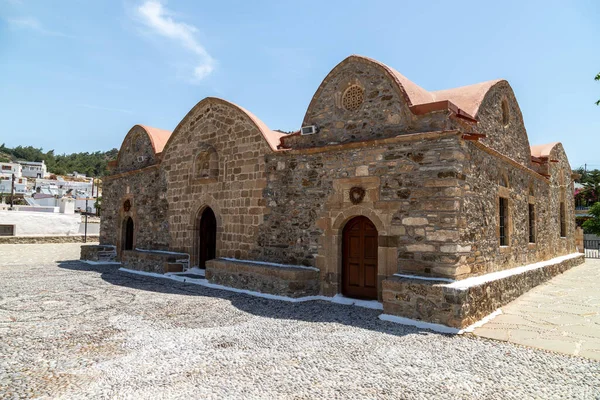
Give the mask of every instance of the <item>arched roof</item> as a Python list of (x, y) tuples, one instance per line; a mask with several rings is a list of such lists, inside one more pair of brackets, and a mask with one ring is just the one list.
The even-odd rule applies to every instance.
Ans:
[(446, 100), (450, 101), (456, 105), (461, 109), (473, 117), (476, 117), (480, 106), (489, 90), (498, 83), (503, 82), (503, 80), (493, 80), (466, 86), (455, 88), (431, 92), (436, 101)]
[(168, 140), (172, 133), (173, 132), (165, 130), (144, 125), (136, 125), (145, 130), (152, 144), (155, 154), (161, 153), (163, 150)]
[(286, 136), (286, 134), (281, 132), (270, 130), (268, 126), (252, 113), (242, 107), (223, 99), (215, 97), (206, 97), (195, 105), (180, 122), (175, 129), (164, 147), (166, 150), (170, 143), (180, 130), (186, 120), (199, 108), (210, 102), (214, 102), (227, 105), (237, 109), (247, 117), (256, 127), (272, 150), (277, 152), (277, 146), (279, 145), (281, 137)]
[(535, 145), (531, 146), (531, 154), (533, 157), (542, 158), (547, 158), (549, 157), (551, 152), (554, 148), (556, 146), (560, 144), (560, 142), (553, 142), (547, 144)]
[(149, 139), (152, 145), (155, 156), (162, 152), (172, 132), (165, 130), (161, 129), (138, 124), (135, 124), (129, 131), (123, 140), (116, 159), (117, 163), (119, 162), (125, 141), (132, 131), (137, 128), (141, 128), (145, 132)]
[(341, 67), (349, 62), (358, 61), (368, 62), (382, 68), (396, 85), (409, 107), (417, 106), (444, 101), (450, 102), (468, 116), (476, 118), (479, 107), (483, 101), (488, 91), (496, 84), (503, 80), (494, 80), (457, 88), (430, 92), (411, 81), (396, 70), (381, 62), (368, 57), (357, 55), (351, 55), (334, 67), (326, 77), (313, 97), (309, 109), (320, 93), (329, 77), (333, 74)]

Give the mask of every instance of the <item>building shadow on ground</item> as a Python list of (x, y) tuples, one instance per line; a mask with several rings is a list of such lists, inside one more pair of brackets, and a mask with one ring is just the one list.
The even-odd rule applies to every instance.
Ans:
[(285, 301), (268, 299), (230, 291), (210, 288), (200, 285), (180, 282), (172, 280), (140, 275), (119, 271), (119, 265), (91, 265), (75, 260), (58, 261), (59, 268), (76, 271), (97, 272), (104, 281), (112, 285), (152, 292), (166, 294), (219, 298), (230, 301), (232, 305), (242, 311), (253, 315), (267, 318), (297, 320), (318, 323), (337, 323), (397, 336), (420, 334), (440, 334), (425, 329), (383, 321), (378, 318), (382, 311), (360, 307), (333, 303), (321, 300), (294, 303)]

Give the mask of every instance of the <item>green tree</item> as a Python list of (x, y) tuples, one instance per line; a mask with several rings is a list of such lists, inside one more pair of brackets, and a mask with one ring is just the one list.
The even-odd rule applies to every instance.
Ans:
[(589, 213), (592, 217), (584, 222), (582, 226), (585, 232), (591, 234), (600, 235), (600, 202), (597, 202), (590, 208)]

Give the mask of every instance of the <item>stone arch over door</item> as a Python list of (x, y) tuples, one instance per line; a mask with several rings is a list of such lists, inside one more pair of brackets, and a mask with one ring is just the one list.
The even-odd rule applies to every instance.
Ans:
[(120, 205), (119, 219), (120, 223), (118, 226), (117, 243), (117, 252), (119, 259), (124, 249), (125, 250), (135, 250), (137, 239), (137, 231), (139, 228), (137, 213), (133, 196), (129, 194), (121, 198)]
[(219, 253), (222, 248), (222, 243), (221, 236), (223, 232), (223, 225), (221, 208), (215, 198), (209, 194), (203, 194), (198, 199), (191, 212), (188, 227), (188, 233), (185, 246), (185, 251), (190, 254), (191, 266), (198, 266), (197, 244), (200, 227), (201, 218), (203, 214), (207, 209), (211, 209), (215, 218), (215, 245), (216, 249), (215, 254), (215, 259), (221, 255)]
[(202, 208), (201, 213), (197, 214), (193, 238), (194, 242), (193, 251), (193, 265), (197, 266), (201, 269), (206, 269), (206, 261), (216, 258), (217, 240), (217, 223), (215, 213), (209, 206)]
[(123, 221), (122, 227), (123, 231), (122, 235), (123, 241), (122, 250), (134, 250), (134, 239), (135, 225), (132, 217), (128, 216)]
[(343, 211), (335, 211), (329, 212), (318, 221), (323, 228), (323, 233), (319, 240), (319, 252), (317, 258), (317, 266), (321, 271), (322, 294), (331, 296), (343, 292), (343, 249), (344, 229), (351, 220), (358, 217), (364, 217), (372, 223), (377, 232), (377, 299), (381, 300), (381, 281), (386, 277), (395, 274), (398, 268), (397, 243), (393, 240), (397, 236), (390, 236), (390, 231), (377, 212), (367, 206), (356, 205), (347, 208)]

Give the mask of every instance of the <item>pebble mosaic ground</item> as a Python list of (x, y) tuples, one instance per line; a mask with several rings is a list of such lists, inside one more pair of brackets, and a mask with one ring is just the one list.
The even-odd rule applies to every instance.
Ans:
[(233, 398), (306, 399), (310, 398), (475, 399), (592, 399), (600, 397), (600, 363), (589, 359), (558, 354), (470, 336), (447, 336), (379, 320), (379, 311), (318, 301), (296, 304), (269, 300), (193, 285), (119, 272), (116, 266), (92, 266), (77, 261), (80, 244), (55, 245), (0, 245), (0, 398), (137, 398)]

